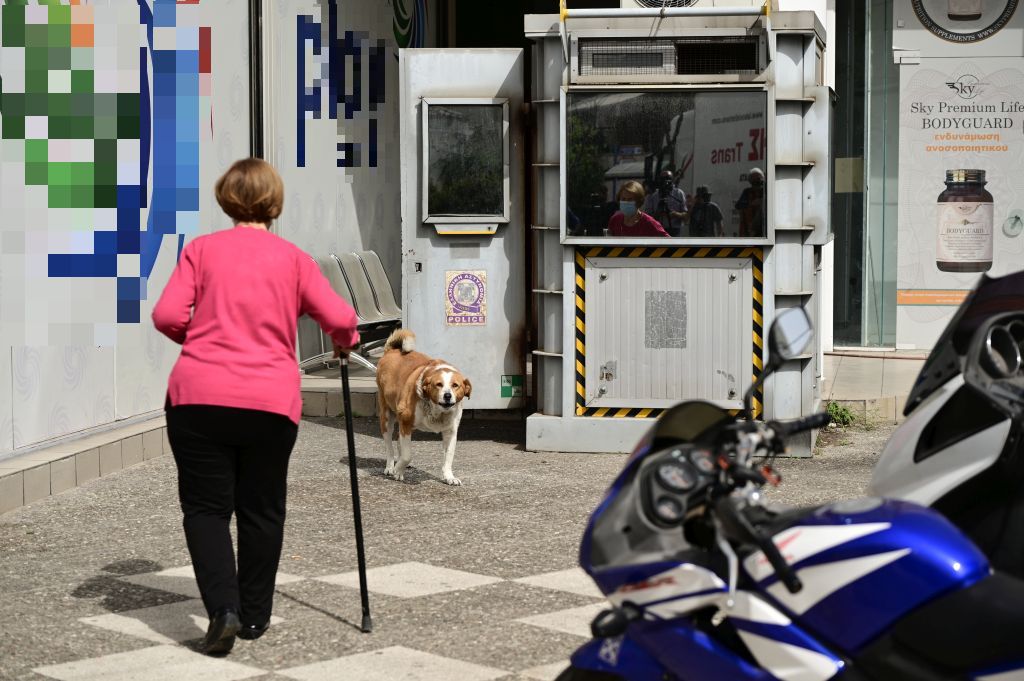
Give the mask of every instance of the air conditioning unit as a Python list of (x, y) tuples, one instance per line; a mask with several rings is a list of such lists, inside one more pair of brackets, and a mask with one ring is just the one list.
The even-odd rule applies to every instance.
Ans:
[(764, 5), (764, 0), (620, 0), (620, 8), (660, 8), (664, 7), (671, 8), (694, 7), (743, 7), (760, 6)]

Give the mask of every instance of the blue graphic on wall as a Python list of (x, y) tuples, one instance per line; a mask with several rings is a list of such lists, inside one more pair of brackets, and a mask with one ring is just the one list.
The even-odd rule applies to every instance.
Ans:
[[(123, 70), (139, 70), (139, 108), (134, 111), (117, 111), (118, 127), (117, 139), (139, 139), (137, 183), (121, 182), (121, 169), (115, 170), (117, 178), (108, 188), (100, 178), (101, 164), (121, 165), (121, 159), (96, 157), (95, 208), (116, 207), (116, 231), (93, 229), (93, 253), (51, 253), (48, 257), (48, 276), (117, 278), (117, 323), (139, 323), (141, 314), (141, 301), (147, 299), (147, 281), (153, 270), (164, 236), (176, 234), (178, 256), (186, 236), (198, 231), (199, 203), (199, 152), (201, 109), (209, 105), (210, 83), (210, 28), (178, 24), (178, 8), (198, 4), (198, 0), (155, 0), (151, 6), (146, 0), (138, 0), (140, 24), (145, 27), (145, 45), (139, 48), (139, 64), (117, 65)], [(152, 192), (147, 184), (152, 164)], [(145, 231), (142, 227), (143, 213), (147, 206)], [(150, 63), (152, 68), (152, 92), (149, 75)]]
[[(297, 15), (297, 167), (306, 167), (306, 120), (323, 118), (324, 84), (327, 91), (327, 117), (339, 121), (339, 134), (343, 121), (367, 120), (367, 143), (347, 141), (337, 143), (337, 166), (343, 168), (378, 167), (378, 118), (381, 105), (386, 101), (386, 40), (372, 39), (368, 32), (345, 30), (339, 34), (339, 2), (335, 0), (320, 0), (321, 17), (327, 15), (326, 23), (308, 15)], [(312, 85), (307, 85), (306, 58), (307, 45), (311, 46), (314, 68), (318, 69), (312, 80)], [(364, 54), (367, 62), (367, 81), (364, 88)], [(353, 129), (345, 127), (346, 138), (352, 135)], [(339, 110), (345, 118), (339, 120)]]

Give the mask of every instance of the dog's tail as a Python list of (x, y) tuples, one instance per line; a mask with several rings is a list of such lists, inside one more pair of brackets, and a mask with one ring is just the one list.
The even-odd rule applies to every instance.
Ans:
[(403, 354), (407, 354), (411, 352), (415, 349), (415, 335), (411, 330), (405, 329), (398, 329), (390, 334), (385, 345), (386, 350), (394, 349), (399, 351)]

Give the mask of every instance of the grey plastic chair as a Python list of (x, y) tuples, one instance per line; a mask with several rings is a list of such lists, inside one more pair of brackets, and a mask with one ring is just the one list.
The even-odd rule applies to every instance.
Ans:
[(359, 316), (367, 322), (397, 326), (401, 321), (401, 314), (386, 314), (378, 305), (374, 290), (366, 271), (359, 256), (354, 253), (344, 253), (339, 256), (331, 254), (337, 261), (346, 282), (353, 296), (353, 304)]
[[(384, 341), (380, 339), (381, 321), (365, 319), (356, 304), (356, 300), (341, 268), (339, 260), (332, 254), (327, 258), (319, 259), (317, 263), (334, 291), (352, 305), (356, 312), (358, 329), (362, 339), (361, 347), (365, 350)], [(338, 360), (333, 357), (333, 342), (319, 327), (313, 320), (304, 317), (299, 323), (300, 369), (304, 370), (319, 365), (329, 366)], [(353, 352), (348, 356), (356, 363), (376, 373), (375, 365), (359, 353)], [(304, 358), (318, 344), (320, 353)], [(371, 306), (371, 311), (378, 315), (375, 308)]]
[(373, 291), (375, 301), (380, 312), (386, 316), (401, 319), (402, 311), (395, 298), (393, 287), (378, 255), (373, 251), (363, 251), (356, 254), (362, 265)]

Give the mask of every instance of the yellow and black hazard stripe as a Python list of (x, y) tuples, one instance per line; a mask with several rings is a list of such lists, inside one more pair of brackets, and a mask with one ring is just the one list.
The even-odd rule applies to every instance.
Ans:
[[(763, 292), (762, 249), (753, 247), (608, 247), (595, 246), (578, 248), (574, 253), (575, 269), (575, 314), (576, 415), (588, 417), (637, 418), (658, 418), (665, 410), (661, 408), (636, 408), (590, 407), (586, 405), (585, 381), (586, 377), (585, 275), (586, 259), (595, 257), (658, 258), (724, 258), (731, 257), (752, 259), (753, 281), (752, 299), (753, 331), (752, 377), (755, 382), (761, 375), (763, 368)], [(763, 399), (763, 391), (759, 390), (754, 395), (753, 407), (755, 417), (760, 416)]]
[(585, 258), (578, 249), (575, 253), (575, 350), (576, 372), (577, 379), (576, 384), (576, 415), (585, 415), (586, 408), (585, 389), (585, 303)]
[[(753, 302), (752, 306), (753, 324), (753, 345), (752, 360), (753, 366), (752, 379), (755, 383), (760, 379), (763, 371), (764, 344), (763, 337), (763, 278), (761, 249), (749, 249), (757, 253), (751, 256), (752, 260), (753, 287), (752, 294)], [(757, 418), (761, 415), (763, 406), (763, 388), (759, 387), (754, 393), (752, 401), (753, 418)]]

